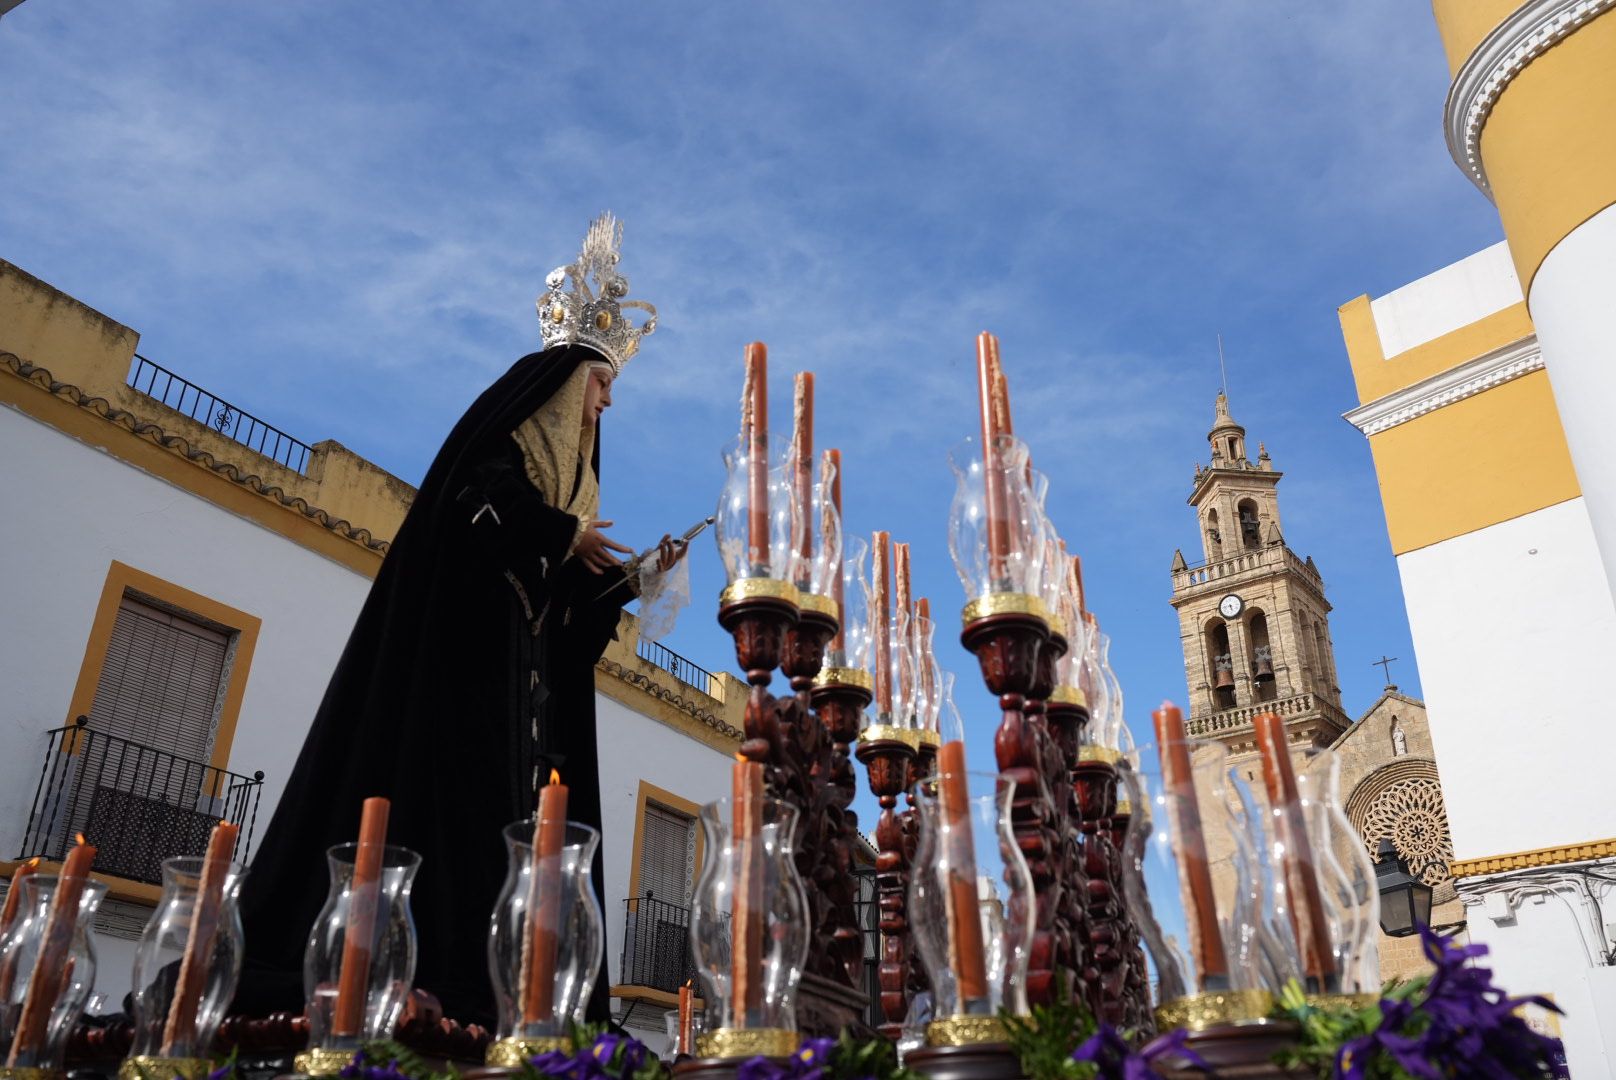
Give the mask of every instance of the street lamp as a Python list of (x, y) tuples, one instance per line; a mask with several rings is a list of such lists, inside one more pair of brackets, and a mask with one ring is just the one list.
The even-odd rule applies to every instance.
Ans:
[(1380, 925), (1383, 932), (1390, 937), (1403, 937), (1415, 934), (1421, 925), (1430, 925), (1433, 889), (1409, 873), (1407, 864), (1398, 854), (1390, 838), (1381, 838), (1377, 849), (1375, 867), (1377, 888), (1380, 895)]

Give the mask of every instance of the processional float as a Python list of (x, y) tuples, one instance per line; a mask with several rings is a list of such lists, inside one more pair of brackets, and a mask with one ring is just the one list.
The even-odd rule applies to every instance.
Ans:
[[(1049, 484), (1014, 431), (998, 340), (984, 333), (976, 343), (981, 432), (954, 448), (948, 551), (965, 592), (961, 636), (998, 708), (991, 772), (971, 772), (953, 678), (936, 663), (931, 599), (912, 595), (911, 546), (878, 529), (869, 542), (843, 534), (841, 455), (813, 450), (813, 375), (798, 375), (790, 440), (768, 434), (766, 348), (747, 347), (741, 434), (728, 451), (715, 529), (727, 579), (717, 610), (750, 689), (731, 795), (701, 809), (706, 854), (691, 904), (690, 946), (700, 984), (681, 990), (677, 1072), (688, 1080), (719, 1080), (755, 1058), (787, 1059), (806, 1037), (865, 1032), (864, 934), (858, 923), (856, 758), (881, 809), (875, 825), (879, 1032), (902, 1046), (906, 1065), (939, 1080), (1005, 1080), (1022, 1075), (1003, 1021), (1061, 999), (1138, 1038), (1183, 1027), (1190, 1047), (1211, 1063), (1259, 1076), (1296, 1028), (1272, 1016), (1274, 995), (1294, 979), (1322, 1001), (1376, 990), (1374, 867), (1341, 812), (1328, 752), (1292, 748), (1280, 717), (1256, 718), (1265, 783), (1261, 798), (1228, 769), (1222, 745), (1195, 740), (1171, 705), (1154, 713), (1154, 747), (1134, 747), (1105, 635), (1085, 598), (1081, 567), (1045, 511)], [(552, 774), (533, 817), (507, 827), (508, 875), (491, 918), (487, 949), (500, 1023), (495, 1033), (453, 1024), (412, 988), (415, 932), (407, 894), (420, 857), (386, 842), (386, 800), (366, 801), (358, 842), (330, 849), (331, 893), (310, 935), (304, 1017), (225, 1018), (242, 958), (233, 826), (218, 825), (205, 858), (166, 863), (164, 896), (139, 946), (132, 1024), (119, 1034), (73, 1028), (93, 979), (94, 961), (84, 930), (106, 887), (88, 879), (94, 848), (80, 843), (58, 875), (18, 873), (0, 919), (0, 1033), (15, 1080), (59, 1077), (66, 1057), (123, 1056), (123, 1080), (202, 1080), (222, 1046), (270, 1059), (297, 1039), (296, 1072), (333, 1076), (368, 1042), (393, 1034), (442, 1059), (481, 1058), (481, 1076), (514, 1075), (538, 1055), (566, 1054), (601, 966), (604, 922), (589, 879), (596, 832), (566, 818), (567, 788)], [(770, 693), (778, 669), (790, 692)]]

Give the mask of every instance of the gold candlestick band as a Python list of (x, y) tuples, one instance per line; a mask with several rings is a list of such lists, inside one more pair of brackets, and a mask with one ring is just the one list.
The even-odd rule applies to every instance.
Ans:
[(1343, 1008), (1358, 1011), (1378, 1005), (1379, 995), (1371, 993), (1353, 993), (1313, 994), (1305, 994), (1306, 1003), (1316, 1008), (1334, 1010)]
[(696, 1057), (701, 1058), (748, 1058), (758, 1056), (777, 1058), (789, 1057), (798, 1051), (800, 1040), (797, 1032), (785, 1029), (767, 1028), (740, 1029), (722, 1028), (717, 1030), (700, 1034), (696, 1041)]
[(873, 690), (873, 679), (870, 673), (861, 669), (845, 667), (824, 667), (813, 682), (816, 688), (827, 687), (856, 687), (868, 691)]
[(1197, 1031), (1219, 1024), (1266, 1019), (1273, 1007), (1273, 998), (1269, 992), (1256, 990), (1207, 992), (1166, 1002), (1154, 1011), (1158, 1030), (1167, 1031), (1181, 1027)]
[(65, 1080), (65, 1070), (52, 1068), (24, 1066), (0, 1066), (0, 1080)]
[(811, 593), (798, 589), (797, 605), (804, 611), (809, 611), (828, 616), (834, 620), (839, 620), (839, 609), (833, 597)]
[(1050, 704), (1066, 705), (1076, 707), (1087, 708), (1087, 701), (1086, 696), (1082, 690), (1076, 687), (1062, 685), (1055, 688), (1047, 699)]
[(859, 740), (862, 744), (880, 741), (896, 741), (904, 743), (914, 750), (918, 751), (921, 743), (921, 732), (917, 729), (885, 724), (876, 724), (865, 727), (860, 733)]
[(357, 1051), (315, 1047), (299, 1052), (293, 1059), (293, 1072), (315, 1077), (335, 1076), (354, 1059)]
[(136, 1055), (125, 1059), (120, 1065), (118, 1073), (119, 1080), (203, 1080), (216, 1068), (211, 1060), (203, 1058), (178, 1058), (149, 1055)]
[(1006, 1042), (1007, 1032), (1002, 1022), (994, 1016), (957, 1015), (928, 1023), (926, 1030), (926, 1044), (931, 1047), (950, 1046), (962, 1046)]
[(939, 732), (928, 729), (921, 729), (917, 731), (919, 748), (938, 748), (941, 744), (941, 737)]
[(1132, 812), (1131, 800), (1125, 798), (1117, 800), (1115, 808), (1111, 816), (1116, 817), (1122, 817), (1131, 816)]
[(532, 1057), (555, 1051), (570, 1053), (575, 1052), (572, 1040), (565, 1036), (537, 1036), (533, 1037), (507, 1037), (491, 1043), (485, 1053), (485, 1063), (490, 1066), (520, 1068)]
[(721, 606), (749, 599), (763, 598), (781, 600), (800, 607), (800, 592), (791, 582), (771, 578), (751, 577), (737, 580), (726, 587), (720, 594), (719, 602)]
[(1093, 761), (1113, 765), (1120, 761), (1122, 754), (1118, 749), (1095, 744), (1085, 744), (1079, 747), (1079, 762)]
[(967, 626), (979, 620), (993, 615), (1010, 614), (1030, 615), (1048, 624), (1048, 614), (1040, 598), (1029, 594), (1010, 592), (995, 592), (978, 597), (967, 603), (962, 612), (962, 623)]

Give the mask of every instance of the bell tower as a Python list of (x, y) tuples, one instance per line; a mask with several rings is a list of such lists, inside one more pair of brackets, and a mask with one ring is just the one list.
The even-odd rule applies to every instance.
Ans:
[(1275, 711), (1285, 719), (1293, 741), (1326, 745), (1351, 724), (1342, 711), (1322, 578), (1311, 558), (1300, 559), (1285, 543), (1281, 529), (1277, 485), (1282, 476), (1261, 444), (1255, 465), (1248, 459), (1245, 429), (1231, 415), (1226, 395), (1216, 398), (1214, 423), (1208, 434), (1210, 465), (1197, 464), (1188, 503), (1194, 509), (1203, 550), (1201, 561), (1192, 565), (1179, 549), (1172, 560), (1172, 606), (1178, 611), (1190, 706), (1187, 728), (1192, 737), (1217, 738), (1237, 754), (1255, 751), (1252, 720), (1259, 712)]

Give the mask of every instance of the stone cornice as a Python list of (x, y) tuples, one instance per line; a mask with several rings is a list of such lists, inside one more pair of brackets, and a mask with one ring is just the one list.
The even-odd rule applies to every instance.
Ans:
[(1444, 128), (1449, 152), (1456, 164), (1490, 200), (1492, 195), (1480, 152), (1481, 134), (1491, 112), (1507, 86), (1533, 61), (1596, 17), (1616, 8), (1616, 0), (1528, 0), (1489, 33), (1468, 57), (1455, 76), (1444, 106)]
[(1514, 853), (1453, 861), (1450, 866), (1450, 873), (1455, 879), (1517, 870), (1587, 861), (1616, 856), (1616, 838)]
[(1368, 437), (1543, 368), (1544, 363), (1535, 333), (1452, 368), (1429, 377), (1343, 414), (1344, 418)]
[(281, 487), (192, 445), (186, 438), (173, 434), (156, 424), (115, 406), (105, 398), (90, 395), (77, 386), (56, 380), (50, 371), (8, 352), (0, 352), (0, 370), (23, 380), (43, 392), (52, 395), (177, 456), (187, 462), (223, 478), (263, 498), (273, 505), (300, 515), (376, 556), (385, 555), (390, 543), (375, 538), (368, 529), (354, 525), (310, 504), (302, 497), (288, 495)]
[(625, 684), (663, 706), (655, 717), (670, 725), (685, 731), (727, 752), (729, 744), (738, 744), (744, 737), (744, 732), (728, 723), (708, 707), (709, 698), (693, 691), (688, 694), (677, 688), (665, 686), (647, 673), (635, 670), (609, 657), (602, 657), (596, 664), (597, 671)]

